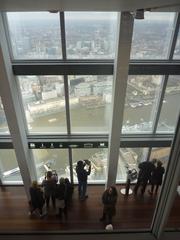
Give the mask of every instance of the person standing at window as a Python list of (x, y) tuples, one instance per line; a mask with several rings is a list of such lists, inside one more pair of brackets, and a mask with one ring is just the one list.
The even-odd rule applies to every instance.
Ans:
[(146, 161), (139, 164), (138, 169), (139, 167), (139, 172), (137, 182), (134, 188), (134, 194), (137, 194), (137, 192), (140, 186), (142, 186), (141, 190), (141, 194), (143, 195), (145, 191), (147, 185), (151, 178), (153, 172), (155, 168), (155, 164), (157, 160), (155, 159), (151, 160), (153, 161)]
[(52, 171), (48, 171), (46, 175), (44, 181), (43, 179), (42, 186), (44, 187), (44, 191), (46, 203), (46, 207), (49, 208), (49, 204), (50, 198), (52, 199), (52, 203), (54, 208), (55, 208), (55, 197), (56, 185), (57, 181), (53, 176)]
[[(76, 170), (78, 181), (78, 188), (79, 196), (80, 200), (85, 200), (88, 196), (87, 194), (86, 196), (87, 182), (88, 175), (90, 175), (91, 171), (91, 162), (89, 160), (85, 160), (83, 161), (81, 160), (77, 162)], [(85, 168), (86, 166), (88, 169), (87, 171)]]
[(31, 198), (30, 203), (31, 208), (29, 214), (30, 215), (32, 215), (34, 213), (38, 214), (41, 217), (43, 217), (43, 206), (45, 201), (44, 200), (43, 193), (41, 189), (38, 185), (37, 181), (33, 181), (32, 184), (32, 185), (29, 190)]
[(157, 162), (157, 166), (152, 173), (151, 179), (150, 184), (151, 182), (151, 191), (148, 192), (150, 193), (148, 194), (153, 195), (154, 191), (154, 187), (156, 186), (155, 190), (155, 194), (157, 194), (159, 187), (160, 185), (161, 187), (163, 175), (165, 171), (164, 166), (163, 168), (162, 163), (159, 159)]
[(110, 186), (112, 187), (107, 188), (104, 192), (102, 196), (102, 202), (104, 206), (103, 209), (103, 215), (100, 219), (100, 221), (105, 221), (107, 217), (108, 219), (107, 225), (108, 224), (112, 224), (112, 218), (116, 213), (116, 208), (115, 208), (117, 200), (118, 194), (116, 188), (114, 186)]
[(64, 212), (65, 215), (65, 213), (64, 208), (65, 210), (65, 180), (64, 178), (60, 178), (59, 183), (56, 188), (56, 202), (57, 210), (58, 210), (56, 215), (60, 217), (61, 219)]

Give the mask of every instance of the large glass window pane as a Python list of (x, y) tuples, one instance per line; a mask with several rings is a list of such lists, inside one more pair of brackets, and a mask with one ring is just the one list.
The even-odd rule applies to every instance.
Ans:
[(71, 124), (71, 128), (72, 132), (80, 133), (99, 133), (108, 132), (109, 128), (109, 122), (111, 114), (111, 108), (112, 86), (112, 76), (69, 76), (69, 88), (70, 104)]
[(147, 158), (148, 148), (120, 148), (119, 153), (118, 169), (117, 174), (117, 181), (122, 182), (126, 182), (127, 176), (127, 170), (130, 169), (134, 169), (137, 171), (138, 171), (138, 167), (139, 163), (140, 163), (147, 160)]
[(152, 132), (153, 123), (155, 116), (157, 105), (158, 98), (160, 94), (162, 80), (162, 76), (149, 75), (133, 76), (134, 75), (128, 77), (128, 83), (126, 93), (126, 99), (124, 113), (123, 124), (122, 133), (141, 133)]
[(27, 122), (29, 133), (67, 133), (66, 124), (65, 99), (64, 94), (64, 81), (62, 76), (52, 76), (26, 76), (18, 77), (20, 87), (20, 91), (22, 96), (23, 104)]
[(7, 15), (8, 22), (13, 55), (14, 59), (57, 59), (62, 58), (60, 29), (60, 25), (59, 14), (55, 14), (47, 12), (8, 12)]
[(75, 170), (76, 168), (77, 162), (80, 160), (86, 160), (86, 159), (91, 161), (91, 165), (92, 169), (91, 168), (91, 173), (88, 178), (88, 182), (90, 183), (94, 183), (98, 182), (101, 183), (105, 183), (106, 178), (107, 164), (107, 156), (108, 150), (106, 149), (73, 149), (72, 153), (73, 157), (73, 167), (74, 181), (77, 182), (77, 175)]
[(135, 19), (134, 24), (134, 30), (133, 35), (131, 55), (131, 59), (164, 59), (168, 58), (168, 53), (170, 46), (171, 37), (174, 26), (174, 18), (175, 14), (173, 13), (160, 13), (145, 12), (145, 14), (144, 19), (139, 20)]
[(35, 162), (37, 173), (38, 178), (39, 182), (42, 182), (45, 176), (45, 172), (46, 172), (49, 170), (56, 170), (57, 174), (58, 174), (58, 178), (64, 177), (65, 178), (69, 178), (70, 176), (69, 163), (68, 150), (50, 149), (32, 149)]
[(114, 58), (115, 46), (115, 41), (117, 18), (117, 14), (112, 12), (113, 13), (103, 12), (66, 12), (65, 15), (66, 32), (67, 48), (67, 57), (71, 59), (110, 59)]
[(152, 148), (150, 157), (150, 161), (155, 158), (161, 161), (163, 165), (163, 166), (166, 170), (168, 162), (169, 159), (170, 149), (171, 148), (166, 147), (168, 148)]
[(176, 124), (180, 109), (180, 76), (169, 76), (168, 82), (167, 84), (162, 107), (161, 112), (157, 129), (157, 132), (174, 132)]
[(17, 162), (14, 150), (6, 149), (0, 149), (0, 177), (3, 183), (18, 182), (22, 182), (22, 180), (19, 168)]
[(179, 31), (178, 36), (175, 49), (174, 54), (174, 59), (180, 59), (180, 28)]
[(3, 105), (2, 103), (1, 96), (0, 99), (0, 134), (9, 134), (9, 129), (8, 127), (6, 118)]
[[(152, 222), (153, 216), (158, 198), (160, 195), (161, 185), (160, 180), (162, 176), (162, 183), (163, 185), (164, 173), (164, 168), (166, 170), (170, 149), (168, 148), (152, 148), (150, 156), (148, 160), (149, 150), (148, 148), (121, 148), (119, 154), (119, 160), (118, 169), (117, 182), (122, 180), (125, 182), (127, 178), (127, 170), (136, 169), (139, 174), (140, 169), (138, 167), (140, 163), (144, 164), (142, 168), (144, 170), (142, 175), (142, 169), (141, 172), (141, 184), (139, 185), (137, 193), (134, 192), (136, 184), (136, 180), (130, 180), (129, 196), (124, 195), (126, 184), (122, 185), (116, 185), (119, 189), (119, 196), (120, 204), (118, 205), (120, 209), (121, 216), (124, 217), (120, 219), (121, 225), (121, 229), (125, 229), (134, 228), (139, 229), (146, 228), (150, 228)], [(154, 172), (148, 170), (153, 167), (146, 161), (149, 160), (150, 161), (155, 158), (156, 158), (162, 162), (163, 171), (156, 168)], [(157, 174), (158, 176), (158, 184), (160, 185), (156, 193), (156, 184), (152, 189), (152, 183), (156, 183), (157, 183)], [(145, 191), (142, 195), (142, 188), (145, 181)], [(156, 162), (155, 167), (159, 166)], [(151, 192), (153, 188), (153, 193)], [(151, 177), (154, 176), (154, 178)]]

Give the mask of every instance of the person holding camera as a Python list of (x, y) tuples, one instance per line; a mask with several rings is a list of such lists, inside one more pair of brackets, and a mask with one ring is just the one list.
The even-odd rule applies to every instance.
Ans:
[(47, 171), (47, 174), (46, 172), (45, 178), (42, 183), (42, 187), (44, 188), (44, 191), (46, 203), (46, 207), (49, 208), (49, 204), (50, 198), (51, 198), (53, 206), (54, 209), (55, 207), (55, 196), (56, 186), (57, 180), (53, 175), (52, 171)]
[[(91, 162), (89, 160), (85, 160), (83, 161), (81, 160), (77, 162), (76, 170), (78, 181), (78, 188), (79, 196), (80, 200), (85, 200), (88, 196), (87, 194), (86, 196), (87, 182), (88, 175), (90, 175), (91, 171)], [(88, 170), (85, 169), (86, 166), (88, 166)]]

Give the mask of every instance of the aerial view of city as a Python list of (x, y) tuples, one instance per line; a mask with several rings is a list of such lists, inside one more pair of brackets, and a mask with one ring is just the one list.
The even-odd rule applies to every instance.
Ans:
[[(50, 76), (21, 76), (17, 77), (17, 83), (19, 87), (25, 115), (27, 123), (27, 128), (30, 134), (67, 134), (66, 115), (66, 106), (64, 84), (64, 77), (52, 75)], [(76, 134), (81, 133), (108, 133), (111, 121), (113, 76), (101, 75), (84, 75), (78, 76), (70, 75), (68, 79), (71, 132)], [(8, 13), (7, 17), (8, 21), (11, 44), (14, 59), (37, 59), (45, 60), (52, 59), (62, 59), (60, 22), (58, 14), (44, 12), (42, 13), (24, 13), (16, 15), (16, 13)], [(68, 59), (113, 59), (115, 54), (115, 49), (117, 13), (105, 14), (96, 14), (91, 17), (91, 14), (65, 13), (66, 50)], [(125, 102), (122, 132), (127, 134), (136, 133), (151, 133), (164, 76), (150, 75), (140, 75), (138, 76), (129, 76), (127, 83), (126, 98)], [(174, 17), (174, 13), (148, 13), (144, 21), (135, 21), (131, 54), (131, 59), (166, 59), (173, 29)], [(160, 133), (164, 132), (173, 133), (179, 108), (177, 102), (180, 102), (180, 76), (169, 76), (157, 130)], [(38, 167), (39, 178), (43, 177), (43, 171), (41, 167), (41, 163), (48, 163), (49, 159), (53, 168), (59, 169), (59, 174), (69, 175), (69, 171), (68, 154), (59, 150), (34, 150), (34, 156), (36, 164)], [(79, 150), (75, 149), (73, 157), (74, 165), (79, 159), (84, 158), (90, 159), (93, 163), (93, 169), (92, 180), (104, 180), (107, 166), (107, 150), (88, 149)], [(144, 159), (139, 152), (145, 150), (125, 149), (120, 151), (119, 165), (118, 170), (118, 179), (125, 179), (127, 161), (131, 167), (137, 168), (138, 163)], [(8, 134), (8, 128), (2, 102), (0, 102), (0, 133)], [(176, 48), (176, 58), (178, 55), (178, 49)]]

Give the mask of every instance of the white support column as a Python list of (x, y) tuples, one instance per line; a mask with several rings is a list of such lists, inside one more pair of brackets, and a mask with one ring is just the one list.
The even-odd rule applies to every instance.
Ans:
[(162, 234), (170, 212), (177, 194), (177, 187), (179, 183), (180, 179), (180, 114), (178, 120), (175, 134), (171, 148), (171, 149), (168, 166), (166, 172), (165, 178), (161, 191), (160, 197), (158, 200), (155, 211), (155, 215), (154, 215), (151, 228), (152, 228), (152, 232), (156, 238), (164, 240), (164, 236)]
[(128, 12), (122, 12), (119, 16), (117, 36), (116, 57), (115, 59), (114, 70), (113, 93), (112, 98), (112, 116), (110, 134), (109, 140), (108, 165), (108, 171), (107, 186), (115, 184), (116, 180), (117, 171), (119, 155), (120, 139), (121, 135), (121, 131), (123, 120), (123, 114), (125, 101), (126, 91), (128, 76), (129, 63), (130, 57), (131, 44), (132, 40), (133, 24), (134, 23), (133, 16)]
[(18, 89), (16, 84), (15, 77), (13, 74), (12, 69), (5, 33), (2, 16), (0, 13), (0, 94), (4, 108), (8, 124), (12, 139), (14, 148), (15, 150), (18, 163), (23, 181), (25, 189), (28, 198), (29, 200), (29, 188), (32, 180), (37, 179), (34, 162), (31, 156), (30, 149), (29, 151), (26, 135), (25, 124), (23, 118), (23, 114), (20, 105), (18, 94)]

